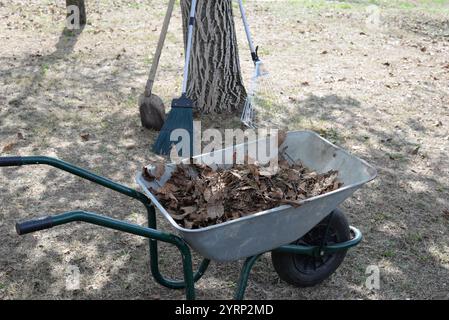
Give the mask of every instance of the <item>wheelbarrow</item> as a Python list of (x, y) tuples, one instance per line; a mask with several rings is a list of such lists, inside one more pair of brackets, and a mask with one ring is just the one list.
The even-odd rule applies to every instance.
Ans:
[[(376, 177), (377, 173), (375, 169), (364, 161), (346, 152), (313, 132), (307, 131), (289, 132), (281, 149), (285, 150), (290, 161), (300, 161), (306, 166), (320, 173), (332, 170), (339, 171), (339, 180), (345, 185), (341, 188), (329, 193), (304, 200), (297, 209), (286, 205), (217, 225), (194, 230), (185, 229), (178, 225), (159, 202), (149, 189), (161, 187), (169, 178), (174, 166), (168, 164), (165, 174), (160, 180), (150, 183), (144, 179), (140, 173), (136, 177), (137, 182), (143, 188), (143, 193), (58, 159), (40, 156), (20, 157), (0, 157), (0, 167), (31, 165), (49, 165), (125, 195), (141, 202), (147, 210), (148, 218), (148, 227), (138, 225), (90, 212), (82, 211), (73, 211), (15, 224), (17, 233), (22, 235), (78, 221), (83, 222), (148, 238), (149, 244), (151, 273), (158, 283), (170, 289), (185, 289), (186, 299), (195, 299), (195, 283), (204, 275), (211, 261), (233, 261), (244, 259), (234, 298), (243, 299), (252, 267), (261, 255), (270, 251), (273, 265), (280, 278), (293, 285), (300, 287), (314, 286), (332, 275), (344, 260), (347, 250), (359, 244), (362, 239), (362, 234), (357, 228), (350, 226), (344, 214), (337, 207), (363, 185)], [(181, 253), (183, 269), (183, 280), (168, 279), (161, 274), (158, 261), (158, 241), (171, 244), (177, 247)], [(157, 229), (156, 220), (156, 207), (176, 230), (178, 234), (169, 233)], [(193, 272), (191, 250), (196, 251), (204, 257), (197, 270)], [(249, 143), (217, 151), (224, 154), (248, 147)]]

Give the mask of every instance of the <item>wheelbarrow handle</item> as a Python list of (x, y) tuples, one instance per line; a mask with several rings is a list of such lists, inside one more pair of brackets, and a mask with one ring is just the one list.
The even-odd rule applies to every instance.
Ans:
[(37, 219), (21, 222), (16, 224), (16, 230), (19, 235), (22, 235), (74, 222), (84, 222), (123, 232), (145, 237), (151, 239), (167, 242), (181, 247), (185, 247), (185, 242), (180, 237), (151, 228), (145, 227), (109, 217), (90, 212), (82, 211), (73, 211)]
[(23, 158), (18, 156), (15, 156), (11, 157), (0, 157), (0, 167), (6, 167), (19, 166), (23, 165)]
[(19, 235), (23, 235), (38, 231), (39, 231), (51, 228), (54, 226), (53, 219), (54, 218), (50, 216), (48, 217), (41, 218), (39, 219), (35, 219), (20, 223), (16, 223), (16, 230)]

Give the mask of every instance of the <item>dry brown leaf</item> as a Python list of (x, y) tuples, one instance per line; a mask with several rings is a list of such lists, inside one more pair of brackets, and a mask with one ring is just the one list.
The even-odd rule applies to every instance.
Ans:
[(158, 180), (164, 175), (165, 171), (165, 165), (163, 164), (158, 164), (155, 166), (154, 173), (154, 177)]
[(218, 203), (218, 204), (211, 205), (207, 207), (207, 215), (209, 219), (216, 219), (222, 217), (224, 214), (224, 207), (223, 205)]
[(206, 165), (189, 164), (179, 164), (164, 187), (157, 191), (153, 191), (161, 203), (180, 225), (189, 229), (196, 229), (236, 219), (286, 204), (298, 207), (301, 201), (313, 196), (336, 190), (343, 185), (337, 180), (338, 172), (332, 171), (321, 174), (311, 171), (299, 163), (290, 165), (285, 159), (280, 158), (278, 172), (269, 175), (264, 172), (270, 170), (269, 168), (261, 167), (254, 163), (245, 165), (234, 164), (231, 169), (214, 171)]
[(2, 151), (3, 153), (7, 153), (13, 150), (16, 144), (15, 142), (12, 142), (7, 144), (3, 147)]
[(82, 138), (82, 141), (86, 142), (90, 140), (90, 134), (88, 133), (82, 133), (81, 135), (80, 133), (81, 140)]
[(288, 199), (284, 199), (280, 200), (280, 203), (290, 205), (296, 208), (300, 206), (301, 205), (299, 201), (287, 200)]
[(443, 209), (443, 217), (449, 220), (449, 209)]
[(182, 207), (181, 210), (186, 214), (190, 214), (195, 212), (198, 208), (195, 206), (191, 206), (187, 207)]
[(144, 167), (142, 170), (142, 177), (147, 181), (151, 182), (155, 180), (155, 177), (154, 176), (147, 167)]
[(172, 194), (172, 193), (177, 191), (178, 189), (178, 187), (173, 184), (169, 183), (166, 183), (163, 187), (158, 190), (158, 194), (159, 193), (163, 195), (167, 195)]
[(277, 188), (277, 189), (272, 191), (270, 194), (270, 198), (277, 199), (275, 200), (279, 200), (283, 199), (284, 195), (284, 194), (281, 189)]
[(178, 215), (171, 213), (170, 215), (174, 220), (183, 221), (185, 217), (186, 217), (191, 213), (183, 213), (185, 214)]
[(192, 229), (193, 227), (193, 222), (186, 220), (184, 220), (184, 227), (187, 229)]
[(244, 178), (239, 174), (233, 170), (230, 170), (230, 173), (236, 177), (236, 178), (240, 180)]
[(209, 202), (212, 197), (212, 190), (208, 189), (204, 191), (204, 200), (205, 202)]

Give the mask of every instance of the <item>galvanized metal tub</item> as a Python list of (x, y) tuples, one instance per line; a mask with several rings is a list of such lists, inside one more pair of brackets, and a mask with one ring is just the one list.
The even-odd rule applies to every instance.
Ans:
[[(158, 181), (150, 183), (144, 179), (140, 173), (137, 177), (137, 182), (142, 188), (145, 193), (164, 216), (192, 248), (206, 258), (220, 262), (233, 261), (269, 251), (302, 237), (359, 188), (376, 177), (377, 173), (375, 169), (367, 163), (343, 150), (311, 131), (289, 132), (285, 141), (281, 148), (287, 147), (286, 151), (288, 158), (294, 161), (300, 161), (307, 167), (321, 173), (331, 170), (339, 170), (339, 180), (344, 183), (343, 187), (335, 191), (329, 193), (304, 200), (299, 208), (294, 208), (289, 205), (284, 205), (235, 220), (201, 229), (193, 230), (182, 228), (176, 222), (159, 202), (154, 194), (149, 191), (150, 187), (157, 190), (166, 183), (174, 169), (174, 165), (167, 165), (164, 176)], [(224, 154), (231, 152), (232, 153), (239, 148), (247, 148), (248, 144), (244, 144), (218, 151)], [(201, 155), (194, 158), (205, 157)], [(150, 170), (154, 169), (149, 166)]]

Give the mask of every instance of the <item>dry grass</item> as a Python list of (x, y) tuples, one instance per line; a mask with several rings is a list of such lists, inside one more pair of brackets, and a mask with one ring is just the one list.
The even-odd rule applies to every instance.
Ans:
[[(380, 174), (377, 180), (342, 205), (352, 224), (361, 228), (365, 236), (363, 243), (349, 253), (343, 265), (332, 278), (316, 288), (297, 289), (280, 281), (272, 268), (268, 253), (257, 263), (251, 277), (246, 297), (256, 299), (349, 299), (448, 298), (449, 258), (448, 226), (449, 151), (449, 24), (446, 10), (430, 10), (445, 3), (429, 4), (428, 8), (385, 7), (381, 11), (382, 30), (372, 30), (366, 27), (366, 4), (354, 1), (347, 4), (322, 2), (316, 7), (305, 1), (271, 2), (246, 2), (264, 59), (272, 71), (274, 90), (281, 95), (283, 108), (277, 111), (291, 129), (313, 129), (376, 166)], [(79, 34), (71, 35), (63, 30), (64, 2), (4, 0), (1, 7), (0, 59), (0, 155), (53, 155), (134, 187), (134, 174), (156, 157), (149, 150), (156, 133), (140, 129), (136, 100), (144, 85), (164, 10), (160, 1), (88, 1), (89, 25)], [(23, 237), (16, 236), (13, 226), (16, 221), (73, 209), (91, 210), (141, 224), (145, 223), (145, 213), (138, 203), (45, 166), (0, 170), (0, 299), (96, 298), (165, 299), (183, 298), (183, 292), (165, 289), (156, 284), (149, 276), (147, 247), (142, 239), (81, 224), (73, 225)], [(176, 12), (162, 59), (155, 90), (167, 102), (179, 92), (182, 61), (179, 46), (182, 42), (180, 15)], [(197, 286), (199, 298), (231, 298), (241, 262), (226, 264), (214, 264)], [(161, 265), (167, 274), (178, 275), (181, 268), (178, 254), (173, 248), (162, 245)], [(66, 292), (64, 272), (69, 264), (79, 266), (82, 275), (81, 290)], [(365, 287), (365, 271), (368, 265), (378, 265), (381, 271), (381, 289), (372, 291)], [(206, 125), (221, 127), (235, 125), (239, 115), (221, 115), (205, 119)], [(238, 25), (242, 57), (246, 57), (243, 29)], [(251, 62), (241, 58), (246, 77), (251, 73)], [(83, 141), (80, 135), (89, 133), (90, 141)], [(161, 219), (159, 225), (163, 229), (169, 226)]]

